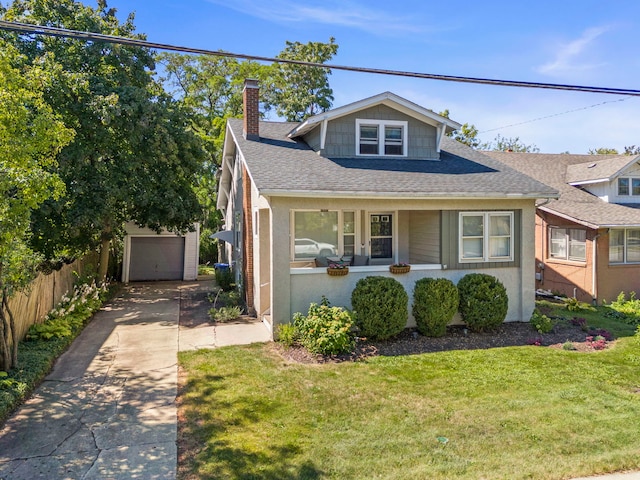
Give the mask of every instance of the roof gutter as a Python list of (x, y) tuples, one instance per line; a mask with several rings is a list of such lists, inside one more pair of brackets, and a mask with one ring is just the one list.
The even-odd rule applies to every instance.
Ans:
[(559, 197), (539, 192), (526, 193), (526, 194), (517, 192), (509, 193), (492, 192), (488, 193), (452, 192), (437, 192), (430, 194), (424, 194), (424, 192), (397, 192), (353, 191), (330, 191), (284, 190), (260, 189), (259, 194), (264, 196), (277, 197), (327, 198), (334, 198), (338, 197), (347, 198), (405, 199), (428, 200), (455, 200), (473, 198), (492, 200), (501, 199), (530, 199), (549, 198), (554, 199)]

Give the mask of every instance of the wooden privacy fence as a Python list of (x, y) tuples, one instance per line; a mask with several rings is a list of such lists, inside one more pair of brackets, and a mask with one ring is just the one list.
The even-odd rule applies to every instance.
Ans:
[(15, 318), (18, 338), (23, 339), (30, 326), (35, 323), (41, 323), (49, 311), (55, 307), (66, 293), (71, 292), (78, 277), (89, 271), (95, 272), (96, 255), (88, 255), (64, 266), (59, 270), (47, 275), (40, 273), (26, 291), (17, 294), (9, 300), (9, 306)]

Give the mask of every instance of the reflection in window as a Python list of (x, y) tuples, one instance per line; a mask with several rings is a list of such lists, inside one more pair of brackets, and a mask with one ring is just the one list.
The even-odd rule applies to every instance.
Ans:
[(610, 263), (640, 263), (640, 229), (611, 229), (609, 233), (609, 259)]
[(311, 211), (299, 211), (294, 213), (295, 245), (294, 247), (296, 259), (314, 258), (318, 256), (328, 256), (337, 255), (338, 251), (338, 212), (334, 211), (329, 212)]
[(586, 230), (582, 229), (556, 228), (551, 228), (550, 233), (549, 256), (553, 258), (580, 261), (586, 261)]

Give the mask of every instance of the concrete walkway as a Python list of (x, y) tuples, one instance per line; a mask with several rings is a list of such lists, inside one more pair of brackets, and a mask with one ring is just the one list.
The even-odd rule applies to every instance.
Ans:
[[(179, 332), (180, 296), (205, 287), (195, 282), (191, 285), (180, 282), (163, 282), (152, 284), (134, 284), (124, 289), (123, 293), (97, 314), (67, 352), (59, 358), (52, 372), (34, 394), (5, 425), (0, 432), (0, 479), (24, 480), (41, 479), (173, 479), (176, 475), (177, 456), (176, 437), (177, 354), (180, 343)], [(216, 347), (216, 329), (209, 331), (202, 327), (198, 347)], [(266, 340), (268, 336), (264, 325), (253, 323), (254, 336)], [(221, 337), (236, 335), (236, 343), (246, 343), (232, 324)], [(186, 345), (196, 348), (191, 339)]]

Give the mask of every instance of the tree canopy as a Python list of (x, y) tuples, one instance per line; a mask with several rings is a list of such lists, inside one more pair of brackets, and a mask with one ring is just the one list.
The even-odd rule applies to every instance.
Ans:
[(73, 132), (64, 126), (60, 119), (45, 101), (45, 86), (50, 85), (54, 76), (61, 73), (49, 65), (49, 58), (43, 58), (43, 65), (27, 66), (25, 57), (18, 54), (17, 50), (0, 39), (0, 370), (7, 370), (17, 363), (17, 341), (13, 315), (9, 308), (8, 299), (15, 291), (25, 286), (33, 277), (37, 258), (28, 246), (31, 216), (32, 212), (48, 199), (60, 197), (64, 192), (64, 184), (57, 175), (51, 171), (56, 165), (56, 154), (73, 138)]
[[(315, 67), (277, 63), (272, 65), (263, 65), (253, 61), (243, 61), (221, 56), (185, 55), (165, 53), (157, 57), (166, 72), (163, 81), (174, 97), (180, 99), (185, 108), (191, 112), (192, 129), (202, 141), (208, 154), (204, 174), (200, 176), (196, 190), (205, 213), (201, 231), (201, 259), (205, 261), (215, 260), (216, 242), (210, 238), (210, 234), (218, 230), (220, 216), (216, 209), (216, 170), (220, 167), (227, 118), (242, 117), (243, 111), (242, 93), (245, 79), (250, 78), (257, 79), (261, 85), (261, 110), (263, 115), (275, 108), (277, 114), (288, 120), (297, 121), (330, 108), (334, 96), (328, 81), (329, 70)], [(338, 49), (334, 38), (330, 38), (329, 43), (311, 42), (304, 44), (297, 42), (288, 42), (278, 58), (324, 63), (331, 59)]]
[[(270, 104), (274, 106), (278, 115), (289, 121), (299, 122), (311, 116), (324, 112), (331, 108), (333, 100), (333, 92), (329, 85), (328, 77), (331, 73), (330, 69), (296, 64), (282, 63), (277, 63), (271, 67), (272, 85), (267, 91)], [(305, 44), (287, 41), (285, 49), (276, 56), (281, 59), (294, 60), (324, 64), (333, 58), (339, 48), (332, 36), (328, 43), (316, 42), (309, 42)]]
[[(65, 38), (11, 33), (3, 35), (34, 65), (48, 58), (60, 71), (47, 91), (47, 99), (52, 109), (60, 114), (66, 126), (76, 131), (74, 140), (60, 152), (55, 171), (66, 185), (66, 194), (60, 199), (47, 201), (34, 215), (32, 243), (50, 258), (68, 251), (73, 254), (101, 246), (100, 275), (106, 275), (110, 240), (119, 233), (125, 220), (156, 229), (163, 227), (177, 231), (186, 231), (201, 214), (193, 186), (202, 169), (204, 154), (200, 141), (191, 129), (190, 115), (182, 105), (167, 94), (153, 76), (155, 65), (152, 52), (145, 48), (98, 42), (87, 42)], [(115, 9), (109, 9), (104, 0), (94, 9), (73, 0), (16, 0), (3, 15), (4, 19), (121, 36), (141, 38), (135, 31), (132, 14), (122, 23), (117, 19)]]

